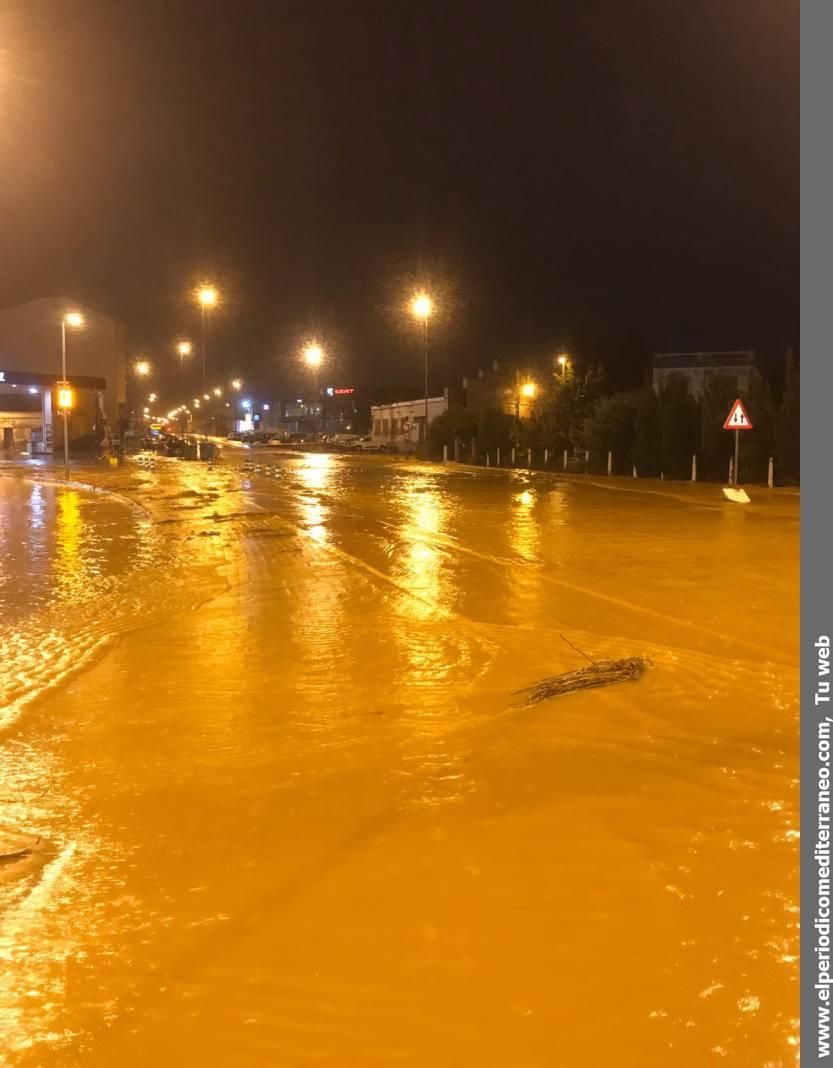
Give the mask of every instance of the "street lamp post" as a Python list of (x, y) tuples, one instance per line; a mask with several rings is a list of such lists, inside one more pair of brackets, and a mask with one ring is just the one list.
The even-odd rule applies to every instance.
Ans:
[(185, 358), (191, 355), (192, 349), (191, 341), (180, 341), (177, 345), (177, 351), (180, 362), (180, 372), (184, 373), (184, 364)]
[(305, 362), (312, 372), (315, 400), (319, 399), (319, 371), (322, 365), (324, 358), (324, 352), (322, 346), (317, 342), (313, 341), (305, 347), (303, 357)]
[(133, 365), (133, 372), (136, 377), (140, 379), (145, 379), (149, 378), (152, 372), (152, 366), (149, 360), (142, 358), (135, 361)]
[(67, 326), (78, 328), (82, 326), (84, 321), (82, 315), (77, 312), (69, 312), (62, 317), (61, 324), (62, 352), (62, 387), (59, 391), (59, 400), (63, 416), (64, 458), (65, 464), (65, 476), (69, 477), (69, 413), (72, 406), (73, 397), (67, 378), (67, 337), (66, 330)]
[(424, 440), (427, 441), (429, 416), (428, 395), (428, 321), (433, 309), (432, 299), (423, 291), (413, 299), (411, 306), (412, 314), (423, 323), (424, 388)]
[(231, 381), (231, 388), (237, 394), (234, 405), (234, 415), (235, 421), (239, 421), (240, 415), (239, 394), (242, 387), (242, 379), (236, 378)]
[(216, 305), (218, 298), (217, 290), (212, 286), (202, 286), (198, 292), (198, 298), (201, 309), (201, 344), (202, 366), (202, 381), (203, 389), (206, 389), (207, 373), (206, 334), (206, 321), (207, 311)]

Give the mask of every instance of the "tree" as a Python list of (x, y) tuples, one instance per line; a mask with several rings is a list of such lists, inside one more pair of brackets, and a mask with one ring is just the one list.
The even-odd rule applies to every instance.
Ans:
[(476, 413), (459, 405), (453, 405), (434, 419), (429, 426), (428, 442), (430, 455), (441, 455), (443, 446), (448, 446), (450, 453), (453, 452), (454, 442), (456, 438), (467, 444), (477, 435), (478, 427), (478, 419)]
[(660, 393), (658, 407), (660, 438), (660, 471), (667, 477), (680, 479), (690, 476), (692, 454), (697, 451), (699, 440), (699, 406), (689, 393), (687, 380), (679, 374), (669, 378)]
[(476, 432), (480, 447), (488, 452), (492, 452), (498, 448), (506, 449), (511, 445), (513, 425), (512, 416), (494, 406), (481, 409), (478, 427)]
[(769, 458), (774, 455), (776, 431), (776, 408), (769, 383), (755, 368), (750, 375), (749, 389), (741, 395), (753, 427), (752, 431), (741, 433), (739, 466), (741, 478), (746, 481), (765, 482), (767, 478), (768, 464)]
[(737, 386), (735, 377), (724, 375), (714, 375), (707, 378), (701, 403), (700, 426), (700, 445), (698, 455), (698, 474), (707, 479), (726, 480), (728, 473), (728, 463), (734, 447), (732, 434), (722, 428), (737, 394)]
[(657, 395), (651, 385), (646, 385), (639, 393), (636, 405), (632, 462), (636, 466), (638, 475), (645, 477), (655, 477), (659, 476), (660, 446), (660, 431)]
[(800, 370), (791, 346), (787, 348), (784, 387), (780, 406), (776, 414), (775, 429), (775, 464), (776, 476), (779, 481), (796, 482), (800, 480)]
[(634, 392), (614, 394), (599, 400), (587, 422), (586, 435), (590, 456), (591, 470), (606, 471), (608, 451), (612, 453), (613, 471), (618, 474), (630, 473), (635, 436), (635, 427), (639, 395)]

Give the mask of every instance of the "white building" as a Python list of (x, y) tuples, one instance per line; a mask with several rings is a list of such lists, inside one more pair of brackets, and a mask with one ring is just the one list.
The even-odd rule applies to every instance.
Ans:
[(717, 378), (730, 380), (736, 392), (744, 393), (749, 390), (750, 376), (756, 365), (756, 353), (751, 350), (738, 351), (654, 354), (652, 379), (654, 391), (658, 393), (669, 380), (675, 377), (683, 377), (687, 382), (690, 395), (696, 398), (701, 397), (708, 383)]
[[(414, 400), (397, 402), (371, 407), (371, 433), (372, 441), (396, 451), (409, 452), (414, 451), (426, 438), (426, 409), (425, 398)], [(448, 395), (446, 390), (443, 396), (428, 398), (428, 425), (448, 408)]]
[(84, 318), (81, 327), (67, 327), (67, 378), (75, 392), (75, 406), (69, 421), (70, 439), (100, 440), (116, 430), (126, 399), (126, 332), (124, 324), (68, 298), (38, 298), (0, 311), (0, 447), (9, 448), (30, 444), (36, 451), (49, 450), (62, 442), (62, 420), (57, 416), (56, 387), (61, 378), (62, 364), (61, 321), (68, 312), (78, 312)]

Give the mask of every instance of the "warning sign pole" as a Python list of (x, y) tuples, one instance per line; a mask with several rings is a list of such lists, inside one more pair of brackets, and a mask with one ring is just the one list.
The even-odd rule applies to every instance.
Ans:
[(734, 430), (734, 464), (732, 474), (732, 483), (736, 488), (739, 484), (738, 472), (739, 456), (739, 431), (744, 430), (753, 430), (753, 425), (739, 397), (734, 403), (723, 425), (724, 430)]
[(739, 484), (738, 472), (739, 454), (739, 430), (735, 428), (734, 435), (735, 440), (734, 455), (733, 483), (736, 488)]

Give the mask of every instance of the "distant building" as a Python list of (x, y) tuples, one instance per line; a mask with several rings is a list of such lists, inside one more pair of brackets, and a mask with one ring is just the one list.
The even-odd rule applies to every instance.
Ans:
[[(411, 452), (426, 438), (425, 398), (414, 400), (371, 406), (371, 435), (373, 442), (386, 446), (396, 451)], [(442, 397), (428, 397), (428, 426), (448, 408), (448, 390)]]
[(69, 423), (71, 440), (87, 439), (92, 443), (116, 432), (126, 402), (126, 328), (118, 321), (68, 298), (50, 297), (35, 299), (20, 305), (0, 310), (0, 429), (3, 448), (29, 446), (34, 451), (49, 451), (63, 442), (62, 419), (57, 412), (56, 384), (61, 380), (61, 321), (68, 312), (79, 312), (83, 317), (83, 325), (77, 328), (67, 327), (67, 378), (74, 390), (75, 404)]
[(653, 358), (652, 384), (657, 393), (673, 377), (682, 377), (687, 381), (690, 394), (697, 399), (701, 396), (710, 380), (717, 378), (733, 380), (735, 392), (748, 392), (751, 374), (756, 366), (756, 353), (750, 349), (741, 351), (655, 354)]

